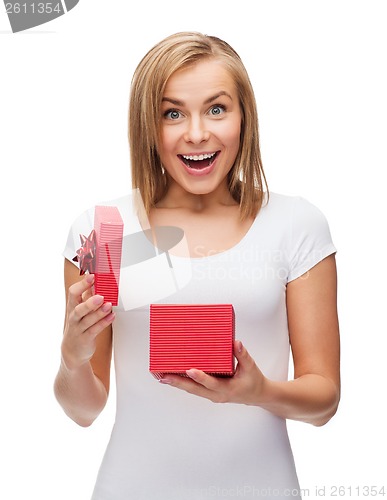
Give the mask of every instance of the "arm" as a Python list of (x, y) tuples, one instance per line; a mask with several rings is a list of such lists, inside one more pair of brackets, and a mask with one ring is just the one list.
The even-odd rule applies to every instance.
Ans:
[(290, 382), (280, 382), (266, 381), (265, 400), (262, 406), (279, 415), (296, 420), (301, 420), (317, 425), (323, 425), (336, 413), (340, 396), (340, 362), (339, 329), (337, 310), (337, 284), (335, 258), (332, 254), (317, 265), (304, 275), (288, 284), (287, 291), (287, 306), (289, 331), (294, 363), (294, 380)]
[(106, 404), (109, 388), (112, 345), (112, 329), (111, 324), (114, 319), (114, 315), (111, 311), (111, 304), (103, 304), (103, 298), (92, 294), (93, 279), (92, 275), (79, 276), (79, 272), (76, 266), (65, 259), (66, 312), (63, 337), (61, 349), (61, 364), (54, 385), (55, 396), (67, 415), (81, 426), (89, 426), (95, 420)]
[(282, 382), (273, 381), (266, 378), (259, 369), (240, 341), (236, 341), (234, 350), (238, 365), (234, 377), (229, 379), (220, 379), (210, 376), (199, 370), (188, 370), (187, 374), (191, 379), (168, 375), (160, 381), (172, 385), (216, 402), (232, 402), (259, 406), (281, 417), (308, 422), (317, 425), (323, 425), (335, 414), (338, 405), (340, 392), (339, 354), (339, 332), (336, 303), (336, 274), (335, 257), (331, 255), (322, 261), (304, 275), (288, 284), (287, 295), (288, 322), (295, 369), (294, 380)]

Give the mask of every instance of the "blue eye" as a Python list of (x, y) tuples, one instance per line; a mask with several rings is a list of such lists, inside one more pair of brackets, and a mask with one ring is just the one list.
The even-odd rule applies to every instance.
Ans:
[(225, 112), (226, 110), (225, 106), (221, 105), (213, 105), (210, 110), (210, 114), (214, 116), (219, 116)]
[(164, 113), (164, 117), (168, 119), (175, 120), (179, 119), (180, 117), (181, 116), (179, 111), (175, 110), (169, 110)]

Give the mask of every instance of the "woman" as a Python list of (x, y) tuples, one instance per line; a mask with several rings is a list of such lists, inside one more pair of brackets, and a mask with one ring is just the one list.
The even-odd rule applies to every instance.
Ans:
[[(302, 198), (268, 194), (260, 157), (257, 114), (252, 87), (240, 58), (228, 44), (216, 38), (194, 33), (177, 33), (157, 44), (141, 61), (133, 78), (130, 103), (129, 124), (133, 186), (140, 191), (150, 227), (173, 226), (183, 229), (185, 250), (181, 242), (169, 251), (174, 263), (189, 264), (193, 276), (187, 284), (157, 302), (166, 303), (232, 303), (235, 311), (237, 340), (233, 346), (238, 368), (232, 378), (216, 378), (192, 367), (185, 377), (166, 374), (159, 385), (148, 371), (149, 303), (122, 312), (92, 293), (93, 275), (81, 278), (71, 260), (76, 250), (73, 236), (66, 247), (65, 275), (67, 303), (61, 365), (55, 384), (56, 396), (68, 415), (80, 425), (89, 426), (102, 410), (108, 398), (113, 329), (117, 391), (117, 417), (95, 488), (92, 500), (139, 499), (170, 500), (217, 498), (237, 495), (247, 499), (262, 496), (277, 498), (299, 497), (299, 486), (286, 429), (286, 418), (321, 426), (335, 414), (340, 394), (338, 321), (337, 317), (335, 251), (326, 221), (318, 209)], [(148, 223), (133, 216), (127, 198), (110, 202), (118, 206), (127, 226), (143, 230)], [(294, 363), (294, 380), (287, 381), (290, 344)], [(91, 229), (91, 216), (88, 223), (74, 225), (85, 233)], [(140, 290), (141, 281), (129, 285)]]

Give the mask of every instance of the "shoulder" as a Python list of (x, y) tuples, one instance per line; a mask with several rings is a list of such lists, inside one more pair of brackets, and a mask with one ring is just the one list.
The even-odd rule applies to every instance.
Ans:
[(308, 233), (329, 232), (328, 222), (326, 217), (319, 207), (307, 199), (301, 196), (287, 195), (271, 192), (267, 203), (262, 210), (265, 215), (273, 222), (277, 221), (277, 223), (283, 222), (292, 234), (295, 236), (300, 233)]
[(326, 218), (320, 208), (303, 196), (287, 195), (274, 192), (270, 192), (269, 196), (266, 196), (260, 212), (258, 216), (269, 219), (272, 222), (280, 223), (282, 222), (288, 226), (286, 227), (294, 227), (298, 225), (305, 226), (313, 225), (317, 222), (323, 223), (326, 222)]
[(293, 210), (299, 206), (303, 209), (312, 210), (318, 208), (314, 204), (304, 197), (297, 195), (288, 195), (271, 191), (269, 195), (265, 195), (263, 206), (263, 208), (267, 207), (269, 209), (275, 211), (284, 211), (288, 213), (290, 209)]
[(259, 212), (255, 226), (258, 239), (265, 242), (267, 246), (280, 252), (288, 267), (288, 282), (304, 273), (325, 257), (336, 252), (332, 239), (328, 222), (322, 211), (312, 202), (301, 196), (287, 195), (271, 192), (268, 199)]

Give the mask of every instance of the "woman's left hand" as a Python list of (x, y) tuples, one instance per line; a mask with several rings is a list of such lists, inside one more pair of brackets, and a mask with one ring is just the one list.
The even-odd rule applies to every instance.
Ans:
[(241, 341), (238, 340), (234, 342), (234, 354), (237, 360), (237, 365), (235, 373), (233, 377), (215, 377), (197, 369), (191, 369), (186, 371), (187, 377), (183, 377), (179, 375), (166, 374), (159, 382), (173, 386), (195, 395), (206, 398), (215, 403), (237, 403), (249, 405), (258, 405), (262, 397), (266, 380), (253, 359), (243, 345)]

